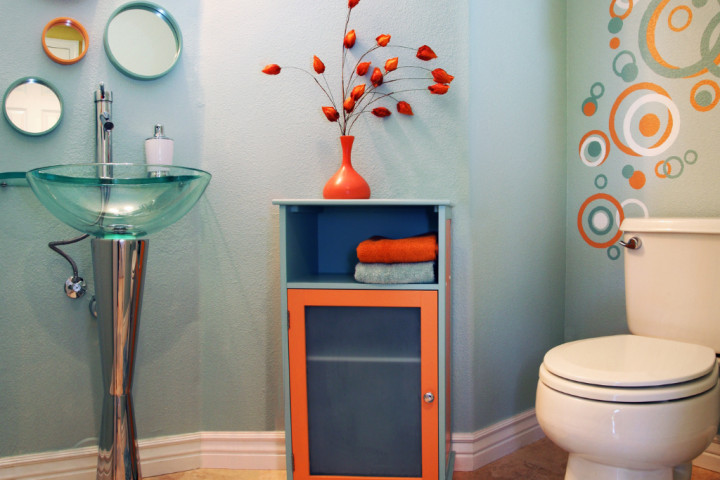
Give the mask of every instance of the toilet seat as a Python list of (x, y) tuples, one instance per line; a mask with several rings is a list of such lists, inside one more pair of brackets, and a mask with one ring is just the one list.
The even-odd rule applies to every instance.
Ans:
[(717, 384), (718, 376), (715, 353), (710, 347), (663, 339), (629, 335), (619, 335), (581, 340), (564, 344), (554, 348), (545, 355), (544, 362), (540, 369), (540, 380), (549, 387), (567, 394), (595, 400), (618, 402), (656, 402), (684, 398), (705, 392)]

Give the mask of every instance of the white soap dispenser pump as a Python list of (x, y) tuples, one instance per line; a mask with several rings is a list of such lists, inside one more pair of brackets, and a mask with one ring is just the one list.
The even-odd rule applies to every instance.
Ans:
[(161, 167), (164, 165), (171, 165), (173, 160), (174, 141), (164, 135), (164, 128), (162, 124), (156, 124), (154, 128), (154, 135), (145, 141), (145, 152), (147, 165), (159, 165), (156, 167), (148, 167), (150, 176), (159, 176), (168, 175), (169, 169)]

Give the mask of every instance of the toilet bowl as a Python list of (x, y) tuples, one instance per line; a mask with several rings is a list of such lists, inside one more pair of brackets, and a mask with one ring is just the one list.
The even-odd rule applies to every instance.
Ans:
[(547, 352), (541, 367), (536, 397), (536, 415), (539, 424), (549, 438), (570, 453), (565, 479), (574, 480), (682, 480), (691, 478), (690, 462), (712, 442), (720, 420), (720, 396), (716, 355), (720, 348), (720, 218), (625, 218), (620, 227), (623, 232), (626, 320), (630, 334), (581, 340), (558, 346)]
[(690, 461), (704, 451), (715, 435), (720, 417), (720, 388), (718, 384), (718, 368), (714, 350), (706, 346), (634, 335), (618, 335), (575, 341), (556, 347), (547, 353), (541, 366), (536, 398), (536, 415), (541, 428), (551, 440), (570, 454), (565, 479), (573, 480), (677, 480), (690, 478)]

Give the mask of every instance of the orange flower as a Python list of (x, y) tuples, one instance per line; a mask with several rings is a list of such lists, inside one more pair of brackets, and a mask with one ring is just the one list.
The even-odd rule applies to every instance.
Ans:
[[(264, 74), (277, 75), (284, 69), (298, 70), (311, 77), (327, 98), (325, 102), (331, 105), (320, 107), (328, 121), (336, 123), (342, 135), (349, 135), (358, 117), (368, 112), (381, 119), (395, 114), (413, 116), (413, 109), (407, 101), (398, 101), (397, 95), (412, 91), (422, 91), (422, 85), (394, 88), (397, 82), (420, 80), (421, 75), (406, 74), (409, 68), (419, 68), (427, 79), (427, 72), (431, 72), (431, 79), (424, 83), (432, 95), (445, 95), (455, 78), (442, 68), (427, 68), (420, 63), (437, 58), (436, 54), (427, 44), (417, 48), (400, 47), (409, 51), (403, 53), (403, 64), (399, 65), (400, 52), (395, 52), (398, 56), (391, 58), (377, 52), (373, 56), (369, 55), (378, 48), (395, 47), (389, 45), (391, 38), (390, 34), (376, 34), (375, 44), (361, 36), (360, 42), (353, 55), (352, 63), (348, 63), (348, 50), (353, 49), (358, 41), (356, 30), (351, 29), (350, 17), (353, 9), (358, 6), (361, 0), (347, 0), (347, 9), (343, 32), (340, 72), (330, 72), (343, 79), (336, 99), (324, 74), (327, 67), (319, 57), (310, 52), (306, 53), (312, 57), (312, 70), (306, 65), (299, 67), (268, 64), (261, 70)], [(412, 58), (412, 50), (416, 50), (416, 59)], [(396, 113), (392, 108), (392, 102), (396, 103)], [(382, 57), (386, 59), (384, 63), (380, 64)], [(317, 78), (322, 75), (324, 79)]]
[(398, 57), (393, 58), (389, 59), (385, 62), (385, 69), (387, 73), (396, 69), (398, 65)]
[(316, 56), (314, 56), (313, 59), (313, 67), (316, 73), (318, 74), (322, 74), (325, 70), (325, 66), (323, 62)]
[(427, 61), (432, 59), (437, 58), (437, 56), (433, 50), (428, 46), (424, 45), (419, 48), (417, 52), (416, 57), (422, 60)]
[(373, 86), (377, 87), (383, 83), (383, 77), (382, 73), (379, 68), (376, 67), (373, 72), (371, 76), (371, 82)]
[(356, 34), (354, 30), (350, 30), (345, 36), (343, 42), (345, 48), (349, 49), (353, 47), (355, 43), (356, 39)]
[(377, 43), (379, 46), (384, 47), (388, 44), (391, 38), (391, 36), (387, 34), (380, 34), (376, 39)]
[(437, 68), (431, 72), (435, 82), (443, 84), (447, 84), (451, 83), (454, 78), (455, 77), (449, 74), (441, 68)]
[(440, 83), (429, 86), (428, 88), (432, 94), (435, 94), (440, 95), (444, 94), (448, 91), (449, 87), (448, 85), (440, 84), (438, 84)]
[(354, 87), (351, 92), (350, 95), (356, 101), (360, 99), (360, 97), (364, 94), (365, 90), (365, 84), (359, 84)]
[(325, 106), (321, 108), (323, 109), (322, 110), (325, 115), (330, 122), (334, 122), (338, 120), (339, 118), (339, 114), (336, 109), (330, 106)]
[(280, 73), (281, 69), (280, 65), (274, 64), (267, 64), (262, 70), (263, 73), (270, 75), (276, 75)]
[(371, 62), (361, 62), (363, 63), (359, 63), (356, 71), (359, 76), (364, 76), (368, 71), (371, 64)]
[(408, 103), (404, 101), (401, 101), (397, 103), (397, 111), (402, 114), (411, 116), (414, 115), (411, 107)]

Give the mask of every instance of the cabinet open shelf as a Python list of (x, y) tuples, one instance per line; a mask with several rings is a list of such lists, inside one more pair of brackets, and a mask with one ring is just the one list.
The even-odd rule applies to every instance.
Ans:
[[(286, 282), (296, 288), (306, 288), (305, 284), (314, 283), (327, 284), (327, 288), (333, 288), (336, 283), (344, 288), (355, 283), (354, 273), (357, 262), (356, 249), (360, 242), (374, 236), (382, 236), (390, 238), (404, 238), (427, 233), (443, 231), (449, 210), (449, 202), (418, 200), (358, 200), (352, 201), (330, 200), (275, 200), (274, 203), (281, 206), (280, 215), (281, 258), (281, 262), (285, 268)], [(425, 286), (416, 288), (437, 289), (437, 278), (435, 283), (415, 284)], [(438, 237), (439, 247), (444, 247), (444, 238)]]

